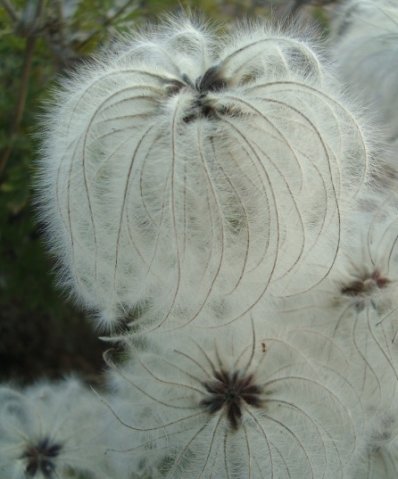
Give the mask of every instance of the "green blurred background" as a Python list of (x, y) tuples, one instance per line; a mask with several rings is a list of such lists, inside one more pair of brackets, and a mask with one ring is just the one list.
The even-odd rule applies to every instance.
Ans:
[(51, 89), (62, 72), (78, 64), (92, 52), (122, 32), (130, 31), (148, 21), (155, 20), (163, 13), (176, 12), (182, 8), (198, 11), (217, 21), (227, 22), (246, 17), (265, 18), (271, 15), (283, 20), (299, 17), (301, 21), (318, 23), (318, 35), (326, 35), (331, 0), (147, 0), (0, 0), (0, 381), (13, 381), (27, 383), (41, 377), (57, 378), (75, 370), (90, 382), (96, 382), (103, 367), (102, 352), (106, 345), (101, 343), (90, 319), (76, 308), (54, 285), (52, 258), (46, 253), (41, 236), (42, 225), (36, 221), (32, 201), (32, 183), (40, 138), (38, 123), (41, 107), (50, 96)]

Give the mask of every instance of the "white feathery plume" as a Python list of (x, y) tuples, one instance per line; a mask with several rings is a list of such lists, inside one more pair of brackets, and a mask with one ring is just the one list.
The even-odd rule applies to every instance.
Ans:
[(347, 478), (352, 479), (395, 479), (398, 474), (398, 412), (395, 405), (387, 408), (380, 408), (376, 411), (369, 411), (370, 420), (365, 431), (358, 451), (353, 457), (347, 469)]
[(397, 81), (398, 69), (396, 60), (398, 53), (398, 3), (394, 0), (352, 0), (344, 3), (337, 11), (336, 21), (332, 25), (332, 38), (330, 46), (331, 54), (336, 61), (341, 78), (345, 81), (348, 89), (368, 106), (372, 113), (382, 124), (386, 138), (392, 142), (398, 140), (398, 85)]
[(20, 390), (2, 385), (0, 389), (0, 477), (10, 479), (79, 479), (83, 473), (94, 479), (107, 479), (104, 459), (105, 447), (101, 445), (101, 433), (102, 433), (97, 413), (95, 396), (89, 392), (75, 379), (71, 378), (60, 383), (43, 383)]
[(207, 332), (193, 327), (171, 332), (152, 332), (147, 342), (152, 346), (146, 350), (131, 351), (131, 360), (118, 368), (108, 356), (107, 361), (114, 375), (120, 375), (122, 380), (117, 380), (119, 392), (108, 400), (102, 398), (115, 417), (115, 423), (111, 429), (109, 454), (123, 479), (144, 465), (152, 465), (153, 477), (202, 479), (213, 477), (221, 479), (244, 478), (342, 478), (346, 462), (356, 447), (361, 411), (361, 398), (356, 395), (348, 381), (325, 363), (319, 363), (311, 356), (312, 340), (319, 344), (319, 334), (302, 334), (299, 343), (295, 342), (296, 331), (291, 334), (271, 334), (272, 327), (257, 318), (255, 328), (252, 320), (247, 319)]
[(379, 401), (393, 397), (398, 383), (398, 364), (397, 359), (398, 323), (397, 319), (398, 303), (397, 297), (398, 263), (398, 203), (396, 195), (369, 191), (359, 199), (357, 208), (347, 219), (350, 231), (343, 235), (340, 252), (332, 272), (319, 286), (309, 293), (296, 297), (291, 301), (285, 298), (275, 306), (268, 304), (269, 313), (273, 307), (284, 321), (302, 327), (313, 328), (333, 338), (353, 361), (355, 373), (358, 379), (356, 387), (364, 399), (377, 395)]
[[(135, 37), (65, 79), (48, 113), (38, 189), (41, 217), (47, 224), (50, 247), (59, 258), (60, 280), (85, 306), (99, 312), (99, 321), (108, 326), (140, 302), (151, 312), (147, 315), (161, 324), (171, 315), (181, 313), (181, 325), (200, 317), (207, 319), (206, 308), (226, 299), (233, 305), (228, 314), (223, 310), (224, 323), (243, 316), (261, 300), (270, 284), (279, 295), (294, 294), (317, 284), (331, 269), (339, 247), (341, 224), (347, 206), (366, 180), (369, 164), (369, 148), (363, 137), (361, 124), (348, 109), (315, 50), (305, 40), (262, 25), (240, 27), (227, 37), (218, 38), (203, 25), (181, 17)], [(313, 264), (312, 275), (302, 275), (302, 263)]]

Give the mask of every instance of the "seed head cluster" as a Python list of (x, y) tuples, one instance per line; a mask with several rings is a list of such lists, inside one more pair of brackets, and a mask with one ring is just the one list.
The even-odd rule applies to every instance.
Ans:
[[(25, 388), (0, 387), (0, 477), (10, 479), (304, 479), (396, 479), (398, 472), (398, 339), (398, 249), (396, 140), (398, 120), (396, 102), (397, 69), (398, 7), (392, 0), (347, 0), (331, 23), (333, 52), (325, 53), (303, 33), (255, 21), (220, 30), (182, 14), (131, 36), (62, 80), (45, 117), (37, 189), (39, 218), (45, 225), (49, 248), (57, 260), (58, 283), (97, 321), (111, 347), (105, 354), (106, 387), (97, 392), (70, 378), (55, 384), (44, 383)], [(364, 91), (376, 114), (370, 119), (359, 98), (350, 101), (346, 91)], [(371, 129), (379, 121), (379, 138)], [(335, 67), (324, 57), (335, 56)]]

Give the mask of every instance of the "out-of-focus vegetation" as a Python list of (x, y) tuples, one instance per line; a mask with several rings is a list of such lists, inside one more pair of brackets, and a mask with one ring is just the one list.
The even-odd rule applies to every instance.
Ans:
[[(267, 16), (271, 10), (282, 15), (298, 12), (309, 0), (191, 0), (0, 0), (0, 378), (18, 378), (25, 381), (41, 376), (56, 377), (68, 371), (78, 370), (90, 376), (101, 370), (101, 345), (84, 315), (56, 290), (51, 272), (53, 265), (42, 244), (40, 223), (36, 221), (32, 205), (32, 181), (35, 171), (35, 160), (40, 142), (40, 131), (38, 119), (42, 105), (51, 98), (51, 88), (61, 72), (76, 65), (94, 50), (118, 34), (135, 28), (148, 20), (154, 20), (159, 14), (174, 12), (182, 7), (201, 12), (213, 19), (222, 21), (247, 16)], [(324, 22), (323, 9), (318, 7), (315, 12), (319, 19)], [(330, 3), (330, 0), (313, 0), (313, 4)]]

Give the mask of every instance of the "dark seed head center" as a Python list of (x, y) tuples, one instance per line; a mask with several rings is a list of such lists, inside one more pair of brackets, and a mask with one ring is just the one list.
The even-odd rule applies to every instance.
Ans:
[(54, 460), (59, 454), (62, 447), (60, 444), (53, 442), (48, 438), (43, 438), (34, 443), (28, 445), (20, 458), (26, 460), (26, 466), (25, 471), (28, 477), (34, 477), (37, 473), (41, 472), (46, 479), (51, 479), (55, 470), (55, 464)]
[(340, 290), (342, 295), (353, 298), (355, 307), (357, 311), (361, 311), (365, 308), (367, 299), (370, 300), (370, 304), (374, 307), (376, 307), (372, 299), (372, 295), (385, 288), (390, 284), (391, 280), (383, 276), (379, 270), (375, 268), (371, 273), (367, 272), (365, 273), (357, 279), (343, 286)]
[(166, 87), (168, 95), (172, 96), (179, 93), (183, 89), (187, 89), (194, 92), (194, 96), (191, 107), (184, 118), (184, 123), (190, 123), (198, 118), (217, 119), (219, 114), (225, 114), (225, 108), (217, 108), (212, 100), (208, 98), (208, 93), (221, 91), (228, 87), (228, 81), (223, 77), (220, 66), (214, 66), (207, 69), (204, 74), (195, 79), (190, 78), (186, 73), (182, 74), (180, 78), (167, 83)]
[(365, 274), (359, 279), (355, 280), (341, 288), (341, 293), (347, 296), (361, 296), (372, 293), (375, 289), (382, 289), (387, 287), (390, 282), (389, 278), (384, 277), (379, 270), (375, 270), (369, 274)]
[(202, 384), (206, 391), (206, 397), (199, 403), (210, 415), (222, 410), (226, 416), (230, 426), (233, 430), (237, 430), (241, 424), (242, 410), (246, 405), (258, 408), (262, 406), (263, 402), (261, 398), (263, 392), (261, 387), (255, 383), (254, 375), (245, 373), (239, 371), (229, 372), (222, 369), (218, 371), (213, 371), (214, 378), (203, 382)]

